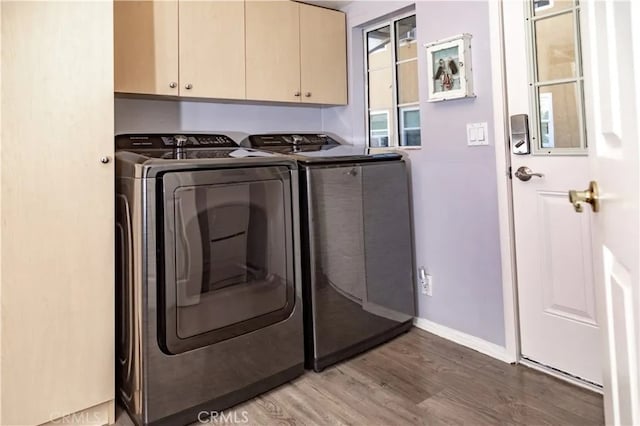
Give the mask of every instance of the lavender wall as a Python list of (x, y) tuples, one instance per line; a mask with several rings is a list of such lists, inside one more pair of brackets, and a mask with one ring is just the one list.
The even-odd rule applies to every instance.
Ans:
[[(467, 147), (466, 142), (466, 123), (487, 121), (490, 139), (493, 132), (492, 100), (488, 5), (486, 1), (418, 1), (416, 5), (418, 45), (466, 32), (472, 34), (472, 55), (474, 86), (477, 98), (434, 103), (427, 103), (426, 55), (424, 47), (420, 49), (419, 64), (422, 131), (422, 149), (409, 151), (412, 168), (417, 266), (424, 266), (434, 278), (433, 297), (428, 297), (418, 293), (419, 316), (429, 320), (500, 345), (505, 343), (498, 220), (495, 157), (494, 146)], [(376, 18), (406, 7), (407, 2), (353, 2), (344, 9), (348, 13), (350, 61), (350, 104), (346, 107), (326, 108), (322, 114), (324, 131), (337, 133), (354, 143), (363, 143), (365, 139), (364, 93), (361, 26), (375, 22)]]
[[(466, 123), (486, 121), (489, 125), (489, 139), (493, 131), (488, 6), (486, 1), (418, 1), (415, 5), (417, 17), (419, 45), (435, 40), (466, 32), (472, 34), (474, 84), (478, 98), (427, 104), (426, 57), (424, 49), (420, 49), (419, 63), (422, 130), (422, 149), (409, 151), (412, 165), (417, 266), (425, 266), (434, 279), (433, 297), (420, 295), (418, 316), (504, 346), (504, 330), (494, 146), (466, 147)], [(330, 108), (131, 99), (116, 98), (116, 132), (155, 131), (239, 131), (249, 133), (277, 131), (323, 131), (336, 133), (350, 142), (362, 144), (365, 140), (363, 46), (361, 26), (371, 23), (385, 15), (412, 8), (414, 3), (403, 1), (355, 1), (347, 6), (349, 77), (349, 106)]]
[(315, 107), (244, 104), (236, 103), (194, 102), (168, 100), (136, 99), (131, 98), (117, 98), (115, 102), (115, 123), (116, 133), (135, 132), (216, 131), (237, 131), (247, 133), (286, 131), (319, 131), (322, 127), (321, 108)]

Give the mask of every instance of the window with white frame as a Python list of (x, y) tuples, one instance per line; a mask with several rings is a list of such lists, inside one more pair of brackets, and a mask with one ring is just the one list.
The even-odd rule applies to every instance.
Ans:
[(420, 146), (420, 112), (419, 107), (415, 106), (410, 107), (400, 107), (400, 146)]
[(529, 85), (533, 123), (532, 130), (533, 151), (535, 155), (586, 155), (588, 151), (585, 127), (582, 58), (581, 54), (580, 21), (581, 6), (578, 0), (549, 1), (539, 0), (529, 0), (527, 4), (527, 14), (525, 23), (529, 36), (529, 52), (530, 56)]
[(369, 115), (370, 136), (369, 139), (371, 147), (389, 147), (389, 115), (388, 111), (371, 111)]
[(367, 122), (369, 146), (374, 148), (381, 147), (408, 147), (421, 145), (420, 130), (420, 117), (418, 87), (418, 71), (417, 60), (418, 44), (416, 38), (416, 14), (405, 14), (365, 30), (365, 46), (368, 118)]

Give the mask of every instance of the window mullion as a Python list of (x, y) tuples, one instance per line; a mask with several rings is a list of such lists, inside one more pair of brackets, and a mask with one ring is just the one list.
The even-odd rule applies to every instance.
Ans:
[(393, 97), (391, 118), (394, 131), (394, 136), (391, 141), (394, 148), (400, 146), (400, 128), (398, 114), (398, 93), (397, 70), (397, 60), (396, 37), (396, 20), (392, 20), (390, 26), (390, 41), (392, 61), (392, 81)]

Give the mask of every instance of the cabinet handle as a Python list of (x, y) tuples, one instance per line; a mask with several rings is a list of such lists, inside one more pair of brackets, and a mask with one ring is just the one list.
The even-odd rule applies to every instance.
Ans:
[(100, 158), (100, 162), (103, 164), (108, 164), (111, 160), (112, 159), (108, 156), (104, 156)]
[(301, 93), (298, 91), (294, 93), (295, 98), (296, 97), (300, 97)]
[(175, 82), (170, 82), (169, 87), (171, 88), (175, 88), (177, 87), (177, 83)]
[(312, 93), (310, 92), (306, 92), (305, 95), (305, 97), (311, 97)]
[(185, 89), (189, 90), (193, 88), (193, 85), (191, 83), (187, 83), (185, 86)]

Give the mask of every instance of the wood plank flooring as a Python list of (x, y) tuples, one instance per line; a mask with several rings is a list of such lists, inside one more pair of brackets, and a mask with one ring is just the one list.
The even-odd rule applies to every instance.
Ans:
[[(509, 365), (416, 328), (380, 347), (319, 373), (308, 372), (299, 378), (254, 399), (225, 411), (226, 414), (236, 411), (236, 419), (248, 418), (250, 425), (510, 425), (604, 425), (602, 396), (571, 385), (526, 367)], [(123, 413), (118, 420), (117, 425), (128, 425), (130, 421)]]

